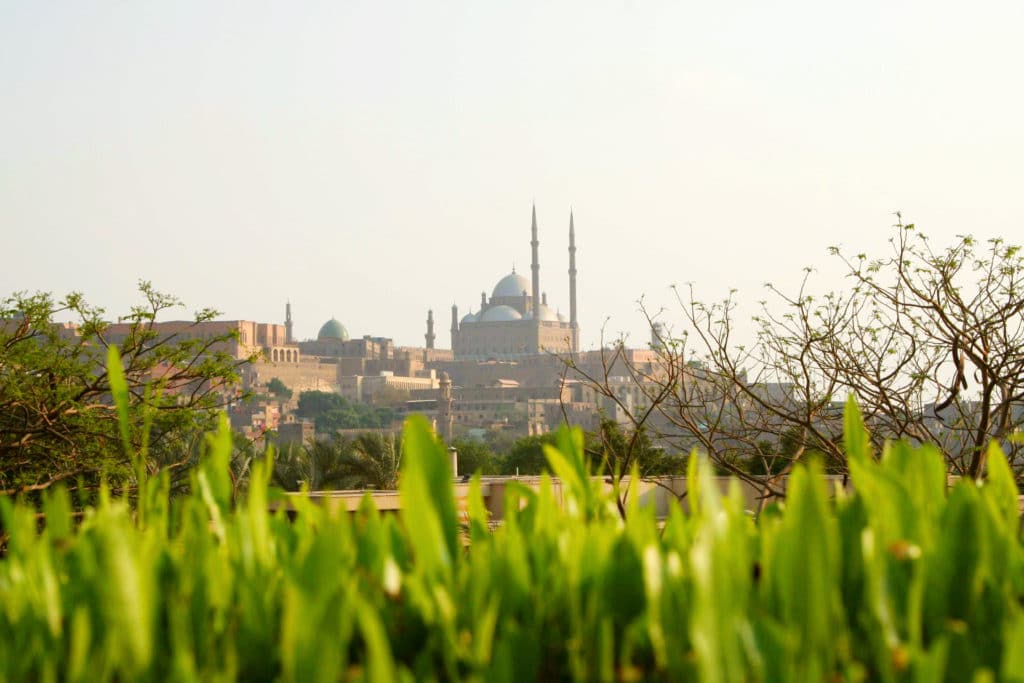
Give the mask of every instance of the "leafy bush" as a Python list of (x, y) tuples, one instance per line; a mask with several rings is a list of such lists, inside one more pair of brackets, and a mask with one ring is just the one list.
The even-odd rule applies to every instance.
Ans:
[(281, 494), (268, 487), (270, 462), (256, 462), (245, 500), (233, 501), (228, 466), (231, 438), (226, 426), (210, 437), (204, 462), (192, 472), (192, 494), (169, 501), (167, 473), (144, 481), (137, 509), (105, 492), (76, 524), (65, 492), (48, 492), (40, 508), (0, 499), (8, 556), (0, 562), (0, 680), (195, 680), (372, 681), (679, 680), (723, 681), (848, 680), (925, 681), (1024, 680), (1024, 568), (1015, 485), (1000, 449), (990, 449), (988, 483), (961, 480), (948, 489), (942, 456), (934, 449), (893, 444), (875, 460), (856, 410), (848, 410), (846, 440), (856, 493), (828, 492), (818, 464), (795, 469), (786, 502), (753, 521), (735, 481), (723, 495), (700, 458), (690, 458), (688, 512), (675, 505), (661, 530), (652, 511), (630, 494), (624, 519), (586, 470), (581, 432), (564, 431), (544, 450), (563, 487), (559, 502), (547, 477), (537, 492), (513, 483), (507, 489), (504, 524), (492, 532), (476, 479), (464, 515), (457, 511), (446, 453), (423, 419), (412, 418), (405, 427), (400, 516), (379, 515), (368, 498), (357, 515), (331, 513), (302, 496), (293, 498), (294, 519), (286, 513)]

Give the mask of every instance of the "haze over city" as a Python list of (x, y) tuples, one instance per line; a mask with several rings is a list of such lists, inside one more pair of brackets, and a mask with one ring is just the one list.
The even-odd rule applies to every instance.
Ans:
[(215, 306), (228, 318), (279, 322), (290, 299), (298, 338), (312, 337), (325, 319), (337, 316), (354, 335), (386, 335), (399, 344), (422, 344), (426, 311), (433, 308), (444, 347), (450, 305), (467, 313), (513, 267), (528, 271), (531, 205), (537, 207), (543, 289), (564, 314), (568, 308), (567, 245), (570, 208), (575, 212), (581, 348), (596, 346), (602, 325), (647, 339), (635, 300), (671, 304), (670, 284), (693, 281), (704, 299), (720, 298), (733, 286), (748, 306), (763, 298), (764, 281), (792, 287), (808, 264), (819, 268), (818, 289), (843, 285), (826, 247), (839, 243), (870, 254), (883, 254), (896, 209), (942, 245), (962, 233), (1019, 239), (1024, 218), (1024, 94), (1020, 86), (1024, 8), (1012, 2), (972, 5), (969, 15), (953, 3), (736, 3), (726, 7), (689, 3), (356, 3), (215, 5), (193, 2), (147, 5), (10, 3), (0, 9), (0, 219), (6, 243), (0, 290), (78, 291), (116, 315), (138, 301), (134, 283), (145, 278), (194, 307)]

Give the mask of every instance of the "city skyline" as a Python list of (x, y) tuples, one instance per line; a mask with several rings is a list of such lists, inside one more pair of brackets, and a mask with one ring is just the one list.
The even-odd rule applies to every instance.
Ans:
[(1023, 221), (1024, 95), (1014, 86), (1023, 55), (1024, 8), (993, 2), (964, 13), (957, 6), (933, 3), (869, 3), (837, 9), (809, 2), (705, 8), (676, 3), (527, 3), (505, 8), (459, 3), (438, 8), (414, 3), (219, 7), (194, 2), (148, 8), (99, 2), (87, 6), (11, 4), (0, 10), (0, 136), (0, 214), (8, 255), (0, 279), (0, 295), (17, 290), (80, 291), (115, 318), (137, 302), (135, 282), (144, 278), (196, 308), (214, 306), (228, 319), (282, 322), (286, 300), (292, 303), (296, 338), (309, 338), (331, 316), (340, 319), (354, 336), (383, 335), (402, 345), (422, 345), (428, 308), (438, 322), (438, 346), (448, 346), (446, 311), (474, 307), (481, 289), (529, 263), (530, 204), (537, 203), (544, 288), (553, 302), (569, 302), (564, 251), (571, 209), (576, 217), (581, 349), (594, 348), (603, 325), (642, 346), (649, 337), (634, 302), (643, 295), (654, 308), (672, 305), (670, 284), (694, 282), (704, 300), (720, 299), (734, 286), (746, 311), (764, 297), (764, 281), (792, 288), (807, 265), (820, 269), (815, 291), (844, 285), (826, 249), (837, 242), (872, 255), (884, 255), (897, 209), (943, 246), (960, 233), (1016, 239)]

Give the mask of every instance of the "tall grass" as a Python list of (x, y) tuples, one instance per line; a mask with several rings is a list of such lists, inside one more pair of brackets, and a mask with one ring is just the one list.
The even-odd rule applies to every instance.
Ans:
[(358, 514), (331, 513), (300, 496), (294, 518), (270, 508), (281, 494), (269, 486), (270, 462), (255, 463), (246, 497), (234, 502), (228, 464), (232, 440), (226, 425), (209, 437), (205, 458), (192, 474), (191, 494), (171, 499), (167, 474), (141, 478), (135, 506), (105, 490), (79, 521), (73, 517), (70, 497), (59, 488), (45, 495), (40, 507), (0, 499), (8, 555), (0, 561), (0, 681), (250, 681), (539, 680), (618, 681), (951, 681), (1024, 680), (1024, 567), (1016, 486), (1003, 454), (992, 446), (986, 485), (964, 480), (947, 489), (943, 459), (934, 448), (892, 444), (877, 459), (870, 451), (859, 414), (849, 405), (846, 431), (854, 493), (828, 490), (816, 464), (796, 469), (785, 504), (752, 520), (736, 483), (723, 495), (712, 481), (712, 467), (692, 458), (689, 513), (674, 505), (664, 526), (631, 494), (625, 519), (585, 469), (580, 432), (563, 431), (546, 455), (563, 484), (563, 500), (557, 502), (546, 477), (537, 491), (509, 485), (503, 526), (491, 532), (477, 481), (473, 483), (466, 521), (456, 511), (448, 459), (424, 420), (410, 419), (405, 430), (400, 515), (380, 515), (368, 498)]

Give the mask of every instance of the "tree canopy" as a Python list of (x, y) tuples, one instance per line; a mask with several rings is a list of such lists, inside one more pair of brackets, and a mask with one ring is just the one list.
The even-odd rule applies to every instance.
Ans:
[(285, 385), (283, 381), (276, 377), (272, 377), (267, 384), (267, 389), (270, 394), (282, 400), (286, 401), (291, 399), (293, 395), (293, 391)]
[[(142, 302), (126, 313), (117, 329), (104, 319), (104, 309), (89, 305), (81, 294), (75, 292), (57, 301), (51, 293), (16, 293), (0, 302), (0, 491), (10, 493), (40, 490), (65, 479), (93, 485), (101, 475), (116, 484), (133, 476), (123, 445), (106, 366), (108, 347), (118, 347), (127, 385), (130, 424), (127, 433), (131, 447), (147, 454), (148, 466), (182, 470), (194, 461), (195, 441), (214, 425), (216, 410), (235, 398), (240, 366), (254, 358), (239, 359), (222, 351), (223, 343), (235, 339), (235, 334), (187, 337), (161, 332), (155, 324), (160, 315), (183, 306), (177, 298), (155, 290), (148, 281), (139, 283)], [(213, 319), (218, 312), (205, 308), (194, 315), (196, 324)], [(58, 322), (58, 318), (72, 318), (72, 324)]]
[(301, 417), (313, 420), (317, 432), (323, 434), (332, 434), (338, 430), (353, 429), (381, 429), (390, 427), (395, 417), (395, 411), (388, 407), (376, 407), (357, 402), (351, 401), (336, 393), (316, 391), (300, 392), (296, 414)]

